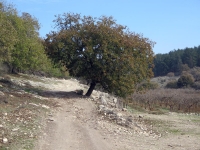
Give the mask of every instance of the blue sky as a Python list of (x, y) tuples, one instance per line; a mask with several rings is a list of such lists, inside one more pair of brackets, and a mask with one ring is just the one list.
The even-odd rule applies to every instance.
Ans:
[(16, 7), (19, 12), (27, 12), (36, 17), (41, 25), (40, 34), (41, 37), (45, 37), (46, 34), (53, 30), (54, 23), (52, 22), (55, 18), (55, 15), (61, 14), (69, 12), (76, 13), (81, 13), (81, 15), (89, 15), (95, 17), (99, 17), (103, 15), (109, 16), (113, 16), (116, 20), (118, 24), (125, 25), (129, 27), (130, 31), (143, 34), (143, 36), (148, 38), (156, 42), (156, 44), (153, 49), (155, 54), (162, 53), (167, 53), (175, 49), (182, 49), (186, 47), (200, 46), (200, 0), (7, 0), (8, 3), (12, 3)]

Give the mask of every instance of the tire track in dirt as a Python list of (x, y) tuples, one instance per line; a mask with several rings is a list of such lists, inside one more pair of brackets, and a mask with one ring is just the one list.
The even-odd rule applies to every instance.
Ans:
[[(95, 123), (91, 121), (95, 118), (90, 118), (96, 116), (91, 116), (92, 110), (96, 108), (89, 101), (81, 99), (62, 99), (62, 103), (63, 105), (61, 110), (56, 114), (55, 115), (53, 121), (48, 122), (46, 128), (46, 132), (42, 135), (44, 135), (40, 141), (38, 149), (41, 150), (100, 150), (104, 149), (108, 150), (112, 150), (113, 148), (110, 143), (107, 143), (107, 142), (104, 138), (98, 131), (93, 128), (93, 123)], [(80, 106), (82, 107), (78, 109), (78, 111), (76, 106)], [(61, 99), (58, 100), (61, 101)]]

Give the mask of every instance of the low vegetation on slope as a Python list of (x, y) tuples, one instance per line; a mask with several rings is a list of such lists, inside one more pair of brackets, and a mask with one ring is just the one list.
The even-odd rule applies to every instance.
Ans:
[[(33, 149), (35, 140), (37, 140), (39, 131), (43, 128), (43, 125), (41, 124), (42, 120), (47, 113), (50, 112), (50, 107), (55, 103), (50, 100), (41, 97), (33, 93), (39, 92), (41, 89), (34, 88), (29, 85), (23, 85), (16, 84), (17, 81), (13, 82), (9, 76), (0, 77), (0, 150), (13, 149), (13, 150), (22, 149), (27, 149), (25, 150)], [(26, 80), (25, 78), (22, 80)]]

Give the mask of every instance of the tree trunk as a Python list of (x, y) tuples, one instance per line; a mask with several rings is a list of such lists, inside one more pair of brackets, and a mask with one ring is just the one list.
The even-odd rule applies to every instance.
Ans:
[(92, 81), (90, 85), (90, 87), (85, 95), (88, 96), (90, 96), (92, 93), (96, 85), (96, 82)]

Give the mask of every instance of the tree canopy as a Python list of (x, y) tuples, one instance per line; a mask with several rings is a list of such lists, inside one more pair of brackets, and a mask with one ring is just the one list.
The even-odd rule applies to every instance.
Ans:
[(116, 23), (113, 17), (108, 17), (104, 16), (97, 18), (89, 16), (82, 16), (79, 14), (65, 13), (62, 15), (58, 15), (54, 21), (57, 30), (48, 34), (45, 40), (45, 45), (47, 53), (55, 62), (58, 62), (65, 66), (71, 75), (77, 77), (81, 77), (90, 82), (90, 87), (85, 95), (90, 96), (97, 83), (99, 84), (107, 91), (117, 95), (123, 97), (133, 92), (136, 88), (138, 83), (152, 77), (153, 59), (154, 56), (152, 48), (155, 43), (139, 34), (132, 32), (125, 26)]
[(11, 60), (11, 50), (13, 49), (14, 45), (18, 40), (17, 37), (17, 33), (13, 25), (13, 23), (9, 18), (12, 16), (16, 16), (17, 13), (15, 9), (10, 5), (6, 5), (2, 2), (0, 0), (0, 61), (7, 61)]
[(1, 64), (2, 62), (8, 65), (10, 69), (11, 72), (16, 71), (32, 71), (30, 72), (39, 71), (44, 71), (47, 73), (52, 73), (49, 71), (57, 71), (55, 68), (54, 70), (51, 60), (46, 56), (43, 43), (44, 43), (42, 39), (39, 37), (39, 33), (40, 25), (37, 19), (29, 14), (29, 13), (24, 12), (20, 15), (19, 16), (18, 11), (14, 8), (14, 6), (5, 2), (0, 0), (0, 60)]
[(183, 71), (187, 71), (187, 70), (196, 66), (200, 67), (200, 46), (197, 47), (189, 48), (175, 50), (170, 52), (166, 54), (157, 54), (154, 60), (154, 62), (155, 66), (153, 71), (155, 76), (163, 76), (170, 72), (174, 72), (176, 76), (177, 75), (180, 75)]

